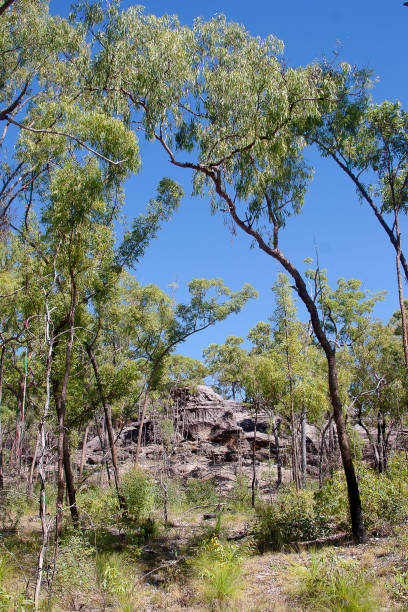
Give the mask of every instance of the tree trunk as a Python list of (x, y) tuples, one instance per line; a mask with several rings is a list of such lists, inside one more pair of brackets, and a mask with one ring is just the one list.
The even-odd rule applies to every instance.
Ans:
[(269, 233), (267, 242), (246, 218), (242, 219), (238, 214), (235, 201), (231, 198), (224, 186), (220, 169), (191, 164), (177, 161), (168, 146), (161, 137), (158, 137), (161, 143), (170, 155), (171, 161), (176, 166), (187, 168), (204, 173), (207, 178), (212, 181), (217, 195), (224, 201), (230, 216), (236, 225), (254, 240), (265, 253), (281, 264), (294, 280), (298, 295), (308, 310), (315, 335), (326, 356), (328, 367), (329, 392), (336, 426), (343, 465), (347, 483), (348, 495), (353, 537), (356, 542), (361, 543), (366, 541), (366, 534), (364, 526), (358, 485), (350, 450), (338, 386), (337, 368), (335, 354), (335, 349), (330, 343), (321, 325), (318, 311), (315, 302), (309, 294), (305, 282), (300, 273), (295, 267), (284, 255), (278, 247), (278, 236), (280, 225), (271, 218), (273, 225), (273, 247), (269, 242)]
[[(105, 467), (107, 475), (107, 480), (110, 487), (111, 485), (111, 477), (109, 468), (109, 464), (107, 458), (107, 453), (105, 444), (105, 440), (104, 433), (99, 423), (97, 415), (94, 420), (98, 436), (100, 443), (102, 454), (102, 463)], [(101, 483), (103, 483), (102, 472), (101, 470)]]
[(251, 488), (252, 492), (251, 497), (251, 504), (253, 508), (255, 505), (255, 497), (257, 485), (256, 462), (256, 436), (257, 432), (258, 410), (258, 405), (256, 405), (255, 410), (254, 434), (253, 440), (252, 457), (252, 468), (253, 474)]
[[(53, 380), (53, 390), (58, 421), (58, 437), (57, 448), (58, 458), (57, 481), (56, 518), (56, 546), (61, 536), (63, 512), (64, 487), (64, 466), (66, 466), (67, 473), (72, 475), (69, 463), (69, 447), (68, 450), (68, 455), (64, 454), (65, 423), (66, 401), (67, 389), (70, 371), (71, 358), (74, 340), (74, 326), (77, 296), (76, 286), (74, 278), (71, 275), (71, 295), (70, 308), (67, 320), (68, 326), (68, 338), (65, 353), (65, 360), (64, 375), (62, 381), (58, 380)], [(78, 513), (74, 502), (70, 509), (73, 520), (77, 522)], [(73, 483), (72, 480), (69, 484), (72, 496)]]
[(400, 305), (401, 319), (402, 335), (404, 355), (405, 367), (408, 374), (408, 341), (407, 322), (406, 311), (404, 302), (402, 281), (401, 274), (401, 254), (400, 235), (399, 226), (398, 211), (394, 209), (395, 219), (395, 225), (397, 237), (396, 267), (397, 274), (398, 290), (399, 303)]
[(79, 517), (77, 508), (76, 503), (76, 495), (72, 470), (70, 454), (69, 439), (66, 432), (63, 439), (63, 458), (65, 477), (68, 496), (70, 510), (72, 521), (75, 527), (77, 527), (79, 523)]
[(147, 386), (146, 390), (142, 408), (139, 421), (139, 427), (137, 443), (136, 451), (135, 456), (135, 464), (138, 465), (141, 446), (142, 435), (144, 422), (147, 406), (149, 395)]
[(25, 421), (25, 408), (26, 400), (27, 378), (27, 347), (25, 353), (25, 364), (24, 373), (23, 392), (22, 396), (21, 417), (21, 421), (20, 426), (21, 430), (20, 435), (20, 445), (18, 457), (18, 474), (21, 478), (22, 459), (23, 445), (24, 441)]
[(276, 489), (278, 489), (282, 483), (282, 466), (280, 448), (279, 437), (281, 421), (279, 418), (273, 425), (274, 443), (275, 441), (276, 456), (277, 476)]
[(303, 406), (301, 417), (301, 474), (303, 487), (306, 481), (307, 469), (307, 456), (306, 433), (306, 427), (307, 419), (306, 410)]
[(40, 431), (37, 436), (36, 443), (29, 473), (27, 481), (27, 498), (30, 498), (32, 494), (33, 488), (33, 480), (35, 468), (35, 466), (37, 459), (38, 449), (40, 441)]
[(118, 498), (121, 505), (124, 501), (123, 498), (120, 494), (120, 488), (121, 484), (120, 479), (120, 472), (117, 457), (117, 452), (115, 442), (115, 437), (112, 422), (111, 407), (106, 400), (104, 391), (101, 379), (100, 380), (98, 365), (94, 354), (90, 345), (86, 344), (86, 349), (93, 368), (94, 373), (99, 395), (103, 406), (110, 450), (111, 454), (115, 485)]
[(82, 476), (85, 462), (87, 441), (89, 431), (90, 423), (87, 423), (85, 430), (83, 439), (81, 455), (79, 471), (79, 476)]
[(322, 488), (323, 484), (323, 470), (322, 470), (324, 450), (325, 446), (325, 437), (327, 430), (331, 427), (332, 415), (330, 415), (328, 421), (323, 429), (321, 436), (320, 446), (319, 459), (319, 488)]
[(3, 383), (4, 361), (5, 350), (6, 348), (4, 343), (1, 348), (0, 359), (0, 493), (4, 488), (3, 465), (3, 441), (2, 418), (2, 399)]
[(40, 483), (40, 496), (39, 509), (42, 531), (42, 543), (38, 559), (37, 568), (37, 576), (35, 589), (34, 602), (36, 611), (39, 606), (39, 601), (42, 579), (44, 562), (48, 544), (49, 534), (49, 525), (46, 518), (46, 477), (45, 464), (46, 442), (46, 421), (49, 413), (50, 395), (50, 382), (53, 353), (53, 338), (51, 338), (49, 333), (50, 321), (50, 314), (48, 308), (48, 302), (46, 299), (46, 311), (45, 334), (48, 345), (48, 350), (45, 374), (45, 380), (46, 394), (42, 416), (40, 421), (38, 438), (40, 446), (40, 451), (38, 468), (38, 472)]
[(13, 457), (14, 469), (16, 469), (17, 473), (19, 472), (19, 466), (21, 454), (22, 438), (23, 405), (24, 385), (21, 379), (18, 384), (18, 388), (16, 398), (16, 411), (15, 432), (15, 436), (13, 453)]

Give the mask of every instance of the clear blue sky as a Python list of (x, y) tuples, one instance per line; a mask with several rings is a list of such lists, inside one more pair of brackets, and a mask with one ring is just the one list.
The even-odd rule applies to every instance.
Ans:
[[(340, 50), (340, 59), (373, 70), (379, 80), (373, 92), (375, 101), (399, 99), (408, 108), (407, 68), (408, 64), (408, 8), (403, 6), (402, 0), (369, 0), (335, 2), (320, 0), (295, 0), (286, 2), (271, 0), (236, 1), (228, 0), (210, 0), (197, 4), (181, 0), (145, 2), (147, 11), (159, 15), (166, 13), (177, 14), (182, 23), (190, 25), (196, 16), (210, 18), (219, 13), (225, 13), (228, 19), (242, 23), (254, 35), (265, 36), (272, 33), (284, 41), (287, 61), (292, 65), (302, 65), (325, 56), (330, 59), (334, 50)], [(165, 290), (169, 290), (168, 284), (176, 282), (180, 287), (175, 292), (175, 299), (182, 300), (186, 297), (185, 286), (192, 277), (220, 277), (235, 291), (245, 282), (250, 282), (260, 293), (259, 299), (253, 302), (240, 314), (192, 338), (180, 348), (180, 352), (201, 359), (202, 349), (212, 342), (222, 343), (228, 334), (246, 337), (248, 331), (257, 321), (266, 319), (273, 309), (273, 299), (270, 288), (281, 268), (264, 254), (249, 248), (248, 238), (240, 235), (232, 236), (220, 216), (211, 217), (207, 201), (190, 198), (191, 184), (188, 172), (172, 168), (158, 146), (150, 144), (142, 146), (143, 171), (127, 183), (125, 213), (130, 219), (139, 213), (154, 194), (156, 185), (162, 176), (171, 176), (182, 183), (186, 194), (179, 212), (162, 230), (157, 240), (152, 243), (135, 273), (140, 283), (155, 283)], [(317, 244), (321, 267), (327, 268), (331, 285), (340, 277), (362, 279), (364, 288), (373, 291), (388, 290), (387, 299), (376, 306), (375, 315), (386, 321), (398, 307), (395, 277), (394, 252), (382, 231), (366, 206), (359, 203), (353, 186), (330, 161), (320, 159), (311, 152), (309, 158), (316, 171), (302, 214), (295, 219), (290, 219), (281, 239), (282, 250), (301, 268), (303, 259), (314, 255)], [(60, 0), (50, 1), (51, 13), (67, 15), (68, 4)], [(403, 247), (408, 253), (408, 223), (403, 220)], [(300, 305), (299, 312), (301, 319), (307, 316)], [(133, 4), (127, 0), (123, 4), (124, 9)]]

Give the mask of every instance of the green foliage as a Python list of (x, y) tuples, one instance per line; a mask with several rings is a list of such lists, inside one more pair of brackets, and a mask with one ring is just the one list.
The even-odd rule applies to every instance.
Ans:
[(78, 491), (77, 496), (77, 504), (79, 512), (83, 514), (84, 521), (91, 526), (101, 529), (107, 529), (113, 524), (117, 523), (120, 512), (118, 499), (116, 493), (111, 489), (104, 489), (98, 486), (89, 486)]
[(326, 533), (325, 527), (316, 511), (315, 497), (312, 491), (304, 490), (297, 492), (292, 489), (280, 492), (277, 501), (270, 505), (258, 508), (258, 520), (256, 530), (256, 539), (261, 547), (271, 547), (279, 551), (286, 544), (314, 539)]
[(251, 549), (247, 546), (242, 546), (221, 541), (218, 537), (214, 536), (202, 546), (194, 559), (190, 563), (197, 573), (201, 580), (200, 589), (204, 597), (209, 603), (212, 609), (230, 609), (231, 602), (237, 597), (242, 589), (242, 577), (243, 573), (240, 564), (244, 557), (251, 553)]
[(22, 517), (27, 511), (30, 506), (30, 502), (27, 498), (26, 493), (22, 488), (14, 487), (1, 492), (0, 497), (0, 501), (1, 527), (3, 530), (12, 531), (16, 529)]
[(216, 503), (220, 500), (219, 495), (213, 482), (209, 480), (189, 479), (186, 486), (185, 495), (187, 503), (191, 506)]
[(76, 591), (82, 594), (91, 591), (94, 587), (95, 566), (94, 555), (94, 550), (86, 539), (80, 532), (74, 531), (70, 531), (65, 534), (60, 546), (57, 561), (55, 577), (55, 587), (58, 592), (62, 594), (69, 592), (74, 600)]
[(215, 387), (217, 391), (228, 398), (231, 397), (235, 398), (237, 392), (242, 386), (242, 377), (246, 356), (246, 352), (241, 346), (244, 339), (233, 336), (228, 336), (223, 345), (211, 344), (203, 351), (204, 360), (209, 370), (209, 374), (215, 379), (216, 383)]
[(395, 568), (395, 572), (391, 582), (387, 583), (386, 587), (389, 592), (394, 599), (406, 605), (408, 602), (408, 571), (403, 567)]
[[(406, 520), (408, 513), (407, 481), (400, 476), (407, 472), (407, 460), (402, 452), (391, 458), (389, 464), (389, 470), (385, 473), (378, 475), (364, 464), (358, 464), (357, 470), (362, 506), (365, 518), (366, 527), (380, 529)], [(341, 472), (337, 472), (331, 480), (320, 490), (315, 494), (318, 514), (322, 521), (333, 521), (343, 528), (347, 528), (348, 523), (347, 508), (347, 492), (344, 476)]]
[(98, 583), (103, 590), (110, 595), (121, 595), (126, 593), (129, 586), (126, 579), (126, 571), (123, 555), (116, 553), (98, 553), (95, 558), (96, 572)]
[(123, 476), (120, 492), (124, 499), (127, 508), (126, 517), (123, 518), (127, 524), (137, 526), (145, 524), (148, 531), (147, 522), (150, 514), (155, 508), (158, 495), (157, 489), (157, 485), (150, 474), (137, 467), (133, 468)]
[(353, 561), (344, 561), (338, 558), (335, 553), (324, 553), (313, 553), (308, 560), (305, 554), (301, 563), (297, 562), (293, 563), (290, 574), (291, 585), (290, 590), (295, 594), (299, 604), (317, 612), (321, 611), (346, 612), (374, 612), (379, 610), (381, 606), (376, 602), (373, 590), (373, 582), (364, 571), (359, 568), (357, 563)]
[(246, 475), (242, 474), (237, 474), (237, 475), (232, 488), (228, 495), (228, 499), (231, 504), (236, 510), (241, 511), (247, 511), (251, 509), (252, 495), (250, 480)]

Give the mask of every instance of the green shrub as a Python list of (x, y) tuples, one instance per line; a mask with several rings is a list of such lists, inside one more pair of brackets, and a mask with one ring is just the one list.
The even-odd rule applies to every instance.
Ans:
[(352, 612), (375, 612), (380, 609), (375, 599), (373, 587), (373, 582), (365, 572), (359, 568), (356, 562), (349, 560), (345, 561), (338, 559), (334, 553), (331, 551), (327, 553), (313, 553), (309, 560), (304, 554), (302, 563), (293, 563), (289, 576), (289, 589), (301, 605), (301, 609), (307, 608), (315, 611)]
[(238, 474), (235, 481), (232, 489), (228, 496), (231, 504), (235, 509), (239, 511), (243, 511), (251, 509), (252, 505), (252, 493), (250, 481), (248, 477), (242, 474)]
[(94, 550), (80, 531), (73, 530), (64, 534), (59, 550), (56, 567), (54, 586), (56, 590), (61, 596), (65, 596), (69, 593), (73, 601), (76, 601), (76, 597), (82, 598), (94, 588), (95, 584), (95, 569)]
[(297, 492), (292, 489), (288, 489), (281, 492), (276, 503), (258, 508), (258, 518), (256, 530), (256, 538), (261, 547), (270, 546), (274, 549), (279, 550), (286, 544), (314, 539), (326, 533), (326, 526), (316, 514), (315, 509), (315, 499), (312, 491), (304, 490)]
[(199, 577), (200, 581), (199, 588), (205, 600), (209, 602), (212, 609), (231, 609), (230, 605), (231, 601), (237, 597), (242, 588), (242, 575), (241, 562), (244, 557), (248, 555), (251, 551), (249, 546), (234, 544), (226, 542), (222, 542), (218, 537), (214, 536), (201, 547), (195, 558), (191, 561), (191, 565), (195, 570)]
[(112, 525), (117, 523), (120, 512), (119, 504), (116, 492), (112, 489), (106, 489), (96, 486), (90, 486), (85, 489), (81, 489), (77, 495), (77, 506), (82, 518), (94, 528), (107, 529)]
[(5, 490), (0, 493), (0, 529), (8, 531), (14, 531), (17, 527), (22, 517), (30, 508), (30, 503), (27, 499), (25, 490), (20, 487), (14, 487), (9, 489)]
[[(408, 515), (408, 483), (403, 474), (408, 474), (408, 467), (406, 458), (401, 453), (390, 459), (389, 468), (386, 473), (378, 475), (363, 463), (357, 464), (356, 468), (365, 523), (367, 528), (381, 528), (384, 524), (393, 525), (405, 520)], [(335, 522), (339, 528), (349, 528), (349, 518), (346, 483), (343, 472), (339, 471), (333, 477), (322, 489), (315, 494), (316, 502), (316, 511), (322, 522)]]
[(121, 595), (126, 593), (129, 587), (126, 578), (126, 567), (124, 567), (124, 561), (122, 556), (117, 553), (98, 553), (95, 560), (97, 580), (99, 585), (104, 591), (110, 595)]
[(215, 486), (213, 482), (208, 480), (188, 479), (185, 494), (186, 500), (189, 506), (217, 503), (220, 498)]
[(127, 524), (132, 523), (135, 525), (139, 525), (144, 521), (149, 518), (150, 513), (154, 510), (157, 505), (158, 494), (158, 488), (152, 476), (148, 473), (139, 468), (135, 467), (125, 474), (122, 480), (122, 485), (120, 491), (126, 505), (126, 512), (125, 521)]

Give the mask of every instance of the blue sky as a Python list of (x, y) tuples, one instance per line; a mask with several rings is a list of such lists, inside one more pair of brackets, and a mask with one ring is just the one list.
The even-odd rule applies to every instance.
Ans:
[[(249, 2), (225, 0), (208, 0), (204, 3), (195, 4), (181, 0), (144, 2), (147, 11), (159, 15), (166, 13), (177, 14), (181, 22), (189, 26), (197, 15), (208, 19), (219, 13), (225, 13), (228, 19), (242, 23), (254, 35), (265, 36), (272, 33), (284, 41), (286, 59), (290, 65), (302, 65), (323, 57), (332, 58), (334, 50), (339, 50), (341, 60), (372, 69), (379, 80), (372, 93), (375, 101), (400, 99), (404, 107), (408, 108), (407, 59), (408, 8), (400, 0), (344, 1), (340, 3), (320, 0), (295, 0), (291, 2), (256, 0)], [(162, 176), (170, 176), (182, 183), (186, 196), (179, 211), (151, 245), (135, 272), (140, 283), (155, 283), (168, 292), (170, 283), (177, 283), (180, 288), (173, 290), (175, 298), (181, 301), (186, 297), (185, 285), (194, 277), (220, 277), (235, 291), (248, 281), (259, 291), (260, 297), (248, 305), (243, 312), (192, 338), (180, 347), (180, 352), (201, 359), (202, 349), (212, 342), (222, 343), (228, 334), (246, 337), (248, 331), (257, 321), (266, 319), (273, 310), (273, 298), (270, 288), (280, 270), (279, 265), (256, 249), (251, 249), (248, 238), (239, 234), (233, 237), (220, 216), (211, 216), (207, 200), (191, 199), (191, 177), (187, 171), (172, 168), (161, 149), (153, 144), (142, 144), (142, 172), (127, 182), (125, 212), (129, 220), (142, 211), (147, 201), (154, 196), (156, 186)], [(317, 245), (321, 268), (327, 268), (331, 286), (340, 277), (362, 279), (364, 289), (388, 292), (386, 299), (376, 306), (375, 315), (386, 321), (398, 307), (395, 274), (394, 252), (383, 232), (366, 206), (359, 203), (350, 181), (328, 160), (320, 160), (312, 150), (308, 157), (316, 171), (301, 215), (290, 220), (282, 235), (281, 246), (286, 255), (303, 270), (303, 258), (314, 256)], [(69, 7), (65, 2), (50, 0), (51, 13), (66, 15)], [(403, 220), (403, 248), (407, 252), (408, 223)], [(299, 314), (302, 319), (307, 315), (299, 305)], [(132, 4), (127, 0), (122, 3), (125, 9)]]

